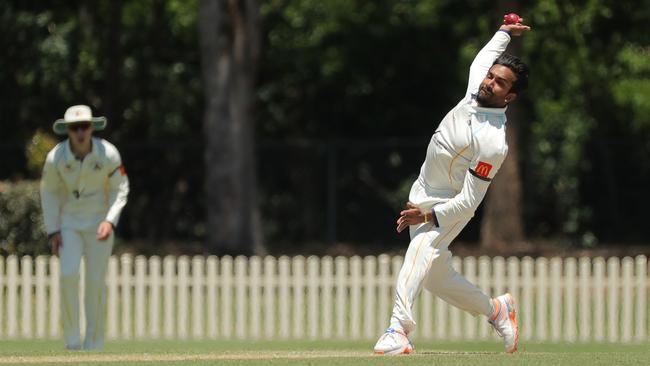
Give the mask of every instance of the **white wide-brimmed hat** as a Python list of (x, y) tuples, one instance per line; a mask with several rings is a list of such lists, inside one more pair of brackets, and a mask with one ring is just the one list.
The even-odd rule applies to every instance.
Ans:
[(103, 130), (107, 123), (107, 119), (104, 117), (93, 117), (90, 107), (83, 105), (75, 105), (68, 108), (65, 113), (63, 119), (56, 120), (53, 125), (53, 129), (56, 134), (63, 135), (67, 133), (67, 125), (80, 122), (91, 122), (94, 130)]

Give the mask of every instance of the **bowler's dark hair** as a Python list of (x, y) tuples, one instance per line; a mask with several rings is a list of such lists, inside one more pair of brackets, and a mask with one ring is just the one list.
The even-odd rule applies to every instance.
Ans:
[(507, 53), (503, 53), (494, 61), (493, 65), (496, 64), (502, 65), (512, 70), (516, 77), (516, 81), (512, 84), (511, 92), (516, 93), (522, 92), (526, 90), (528, 85), (529, 71), (528, 66), (517, 57), (513, 55)]

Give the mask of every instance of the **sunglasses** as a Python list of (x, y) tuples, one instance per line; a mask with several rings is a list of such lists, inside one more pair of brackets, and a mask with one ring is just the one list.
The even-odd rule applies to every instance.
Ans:
[(84, 122), (80, 123), (76, 123), (68, 125), (67, 129), (70, 131), (76, 132), (77, 131), (84, 131), (88, 130), (91, 126), (91, 123), (89, 122)]

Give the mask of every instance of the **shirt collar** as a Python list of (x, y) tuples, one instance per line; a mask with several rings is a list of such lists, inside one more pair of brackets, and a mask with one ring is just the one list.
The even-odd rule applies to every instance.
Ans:
[(474, 113), (499, 114), (501, 114), (505, 115), (508, 106), (506, 104), (505, 106), (500, 108), (484, 107), (478, 106), (478, 103), (476, 99), (476, 94), (471, 95), (471, 99), (469, 104), (471, 108), (469, 109)]
[[(71, 145), (70, 140), (69, 138), (65, 140), (65, 159), (67, 163), (73, 162), (77, 159), (71, 149)], [(91, 149), (90, 153), (83, 159), (86, 159), (92, 155), (96, 155), (97, 149), (97, 143), (96, 138), (92, 137), (91, 140)]]

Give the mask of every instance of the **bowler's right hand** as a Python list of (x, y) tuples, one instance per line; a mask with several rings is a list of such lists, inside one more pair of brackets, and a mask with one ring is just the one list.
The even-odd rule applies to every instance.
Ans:
[(58, 256), (59, 254), (59, 249), (63, 246), (61, 234), (59, 233), (54, 233), (50, 239), (50, 241), (52, 249), (52, 254)]
[(411, 202), (407, 202), (406, 209), (400, 212), (400, 216), (397, 221), (397, 232), (400, 233), (409, 226), (414, 225), (418, 225), (426, 221), (425, 213), (424, 215), (418, 206)]

